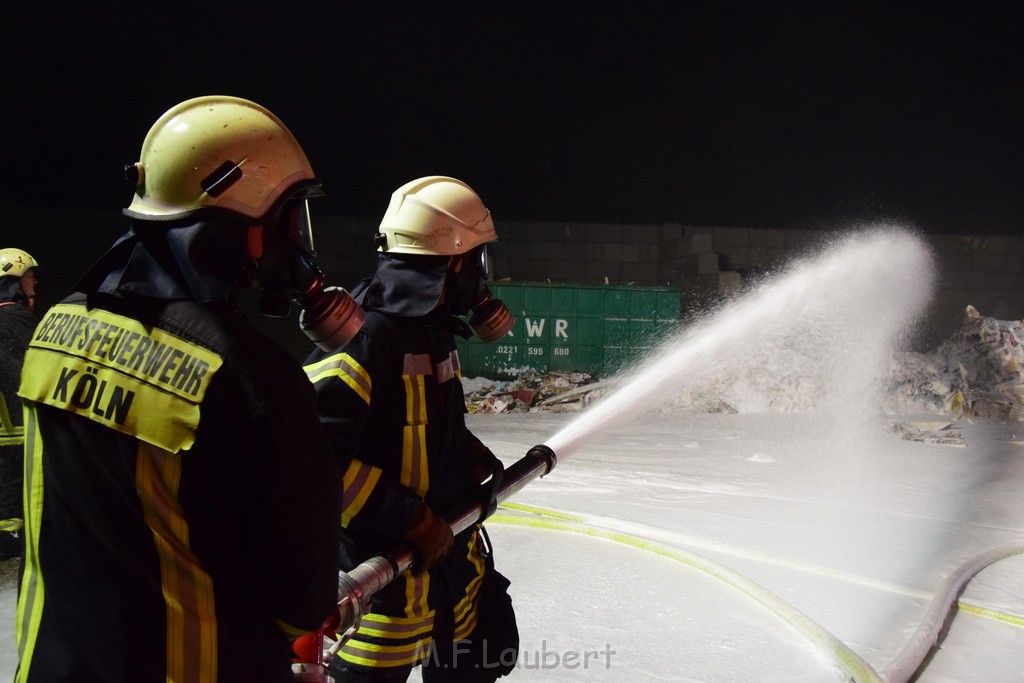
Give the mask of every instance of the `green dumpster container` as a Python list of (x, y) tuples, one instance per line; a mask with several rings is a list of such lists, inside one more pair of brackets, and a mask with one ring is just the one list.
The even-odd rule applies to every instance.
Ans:
[(516, 318), (513, 328), (508, 335), (491, 344), (484, 344), (475, 337), (467, 341), (458, 340), (462, 374), (467, 377), (481, 376), (499, 379), (511, 378), (531, 370), (542, 374), (551, 371), (582, 371), (598, 376), (608, 376), (637, 361), (679, 328), (680, 292), (676, 288), (590, 285), (559, 285), (547, 283), (493, 283), (488, 286), (495, 297), (504, 301)]

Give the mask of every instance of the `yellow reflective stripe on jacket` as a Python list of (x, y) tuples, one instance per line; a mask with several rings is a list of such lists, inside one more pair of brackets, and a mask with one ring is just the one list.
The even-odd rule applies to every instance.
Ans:
[(38, 554), (44, 493), (43, 486), (42, 437), (39, 431), (34, 407), (26, 403), (24, 412), (26, 431), (24, 479), (23, 486), (24, 496), (23, 509), (25, 514), (23, 572), (17, 605), (16, 622), (16, 644), (21, 664), (15, 678), (16, 683), (25, 683), (28, 679), (45, 600), (45, 586), (43, 577), (39, 570)]
[(421, 497), (425, 496), (430, 484), (429, 479), (426, 439), (426, 428), (428, 421), (426, 399), (426, 378), (434, 373), (430, 357), (426, 354), (406, 354), (403, 365), (403, 379), (406, 397), (406, 424), (403, 428), (403, 447), (400, 480), (403, 485), (414, 491)]
[(13, 434), (0, 434), (0, 446), (18, 446), (23, 444), (24, 440), (24, 436), (23, 431), (19, 429), (19, 431)]
[(15, 426), (10, 416), (5, 397), (0, 393), (0, 434), (5, 433), (9, 433), (15, 430)]
[(430, 576), (429, 572), (418, 573), (406, 572), (398, 579), (404, 582), (405, 590), (405, 616), (412, 618), (422, 618), (431, 614), (428, 599), (430, 584)]
[(343, 489), (341, 525), (346, 528), (351, 521), (362, 509), (366, 501), (380, 479), (382, 472), (380, 468), (368, 465), (358, 460), (352, 459), (343, 476)]
[(430, 637), (428, 636), (414, 642), (397, 645), (383, 645), (351, 639), (343, 646), (339, 653), (343, 661), (374, 669), (412, 665), (424, 659), (429, 655)]
[(478, 613), (479, 596), (486, 569), (484, 561), (477, 550), (478, 546), (479, 526), (470, 536), (465, 547), (467, 557), (475, 568), (475, 576), (466, 587), (464, 596), (455, 606), (453, 610), (454, 630), (454, 640), (467, 638), (477, 626), (479, 611)]
[(191, 683), (217, 683), (217, 627), (212, 580), (202, 567), (189, 546), (189, 528), (178, 499), (178, 490), (181, 474), (181, 457), (140, 442), (136, 462), (136, 487), (142, 506), (144, 517), (153, 534), (161, 570), (161, 581), (166, 604), (167, 652), (167, 680)]
[[(377, 669), (415, 664), (430, 656), (431, 636), (435, 612), (425, 609), (425, 599), (430, 573), (419, 575), (423, 581), (414, 581), (415, 576), (405, 573), (397, 580), (405, 580), (406, 597), (405, 614), (401, 616), (391, 616), (374, 613), (364, 615), (356, 632), (337, 654), (345, 661), (365, 667)], [(479, 551), (478, 527), (462, 547), (466, 557), (476, 569), (476, 576), (468, 585), (463, 596), (454, 607), (454, 638), (458, 640), (468, 638), (476, 627), (479, 617), (479, 597), (485, 571), (485, 562)], [(421, 604), (425, 611), (416, 613)]]
[[(343, 660), (366, 667), (377, 668), (395, 667), (413, 664), (428, 657), (434, 618), (433, 613), (420, 617), (390, 617), (372, 613), (363, 616), (357, 633), (343, 645), (338, 654)], [(388, 644), (375, 643), (364, 640), (361, 636), (393, 642)]]
[(165, 331), (101, 309), (86, 310), (82, 305), (62, 304), (53, 307), (38, 327), (26, 353), (19, 396), (77, 414), (173, 453), (191, 448), (200, 417), (199, 405), (223, 360), (217, 354)]
[(21, 445), (24, 440), (24, 429), (22, 425), (14, 425), (13, 421), (10, 415), (4, 395), (0, 394), (0, 446), (14, 446)]
[(453, 350), (450, 354), (450, 357), (455, 376), (457, 378), (461, 381), (462, 377), (461, 368), (457, 350)]
[(280, 619), (275, 619), (275, 622), (278, 627), (285, 635), (289, 642), (293, 642), (299, 638), (310, 633), (308, 630), (298, 628)]
[(369, 375), (357, 361), (347, 353), (336, 353), (322, 360), (303, 367), (310, 382), (314, 384), (327, 378), (336, 377), (341, 380), (353, 390), (365, 403), (369, 404), (372, 387), (372, 381)]
[(393, 640), (402, 640), (421, 635), (428, 635), (432, 632), (434, 618), (433, 613), (427, 616), (411, 618), (403, 617), (391, 617), (373, 613), (367, 613), (361, 619), (358, 633), (367, 636), (378, 638), (389, 638)]

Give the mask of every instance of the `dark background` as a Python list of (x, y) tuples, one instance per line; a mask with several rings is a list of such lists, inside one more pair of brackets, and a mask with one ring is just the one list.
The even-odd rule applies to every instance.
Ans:
[[(375, 216), (383, 212), (392, 189), (416, 176), (446, 173), (474, 185), (497, 218), (589, 222), (656, 222), (774, 228), (828, 228), (864, 218), (893, 218), (939, 233), (1016, 234), (1024, 224), (1022, 3), (1014, 2), (831, 2), (725, 2), (544, 2), (90, 3), (70, 8), (41, 4), (5, 17), (2, 30), (4, 154), (0, 200), (59, 209), (109, 210), (114, 218), (131, 196), (121, 168), (134, 159), (153, 120), (178, 101), (201, 94), (232, 94), (256, 100), (279, 115), (303, 144), (329, 195), (317, 210), (340, 215)], [(15, 226), (3, 225), (4, 242), (14, 242)]]

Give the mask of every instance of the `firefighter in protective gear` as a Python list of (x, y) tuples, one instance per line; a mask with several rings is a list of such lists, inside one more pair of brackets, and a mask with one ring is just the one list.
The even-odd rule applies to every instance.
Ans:
[(448, 256), (467, 267), (453, 268), (450, 276), (458, 282), (448, 293), (449, 299), (444, 304), (447, 311), (456, 315), (463, 315), (471, 311), (470, 325), (483, 342), (493, 342), (505, 335), (514, 325), (514, 317), (500, 300), (493, 299), (485, 283), (489, 279), (489, 262), (486, 244), (498, 240), (492, 217), (473, 190), (459, 180), (442, 176), (429, 176), (408, 183), (394, 192), (376, 238), (379, 252), (394, 255)]
[(38, 320), (33, 312), (38, 264), (30, 254), (18, 248), (0, 249), (0, 561), (21, 556), (23, 543), (22, 482), (23, 447), (24, 435), (21, 405), (17, 392), (25, 351)]
[(32, 256), (23, 250), (15, 248), (0, 249), (0, 302), (8, 301), (20, 304), (30, 311), (34, 310), (34, 305), (36, 294), (38, 264)]
[(63, 680), (172, 681), (292, 681), (290, 641), (322, 624), (336, 604), (340, 471), (315, 411), (314, 394), (294, 358), (247, 323), (234, 306), (239, 287), (255, 285), (278, 307), (310, 280), (306, 201), (320, 186), (301, 147), (281, 121), (259, 104), (235, 97), (211, 96), (182, 101), (159, 118), (146, 136), (138, 162), (128, 167), (137, 194), (124, 213), (132, 219), (130, 230), (90, 267), (72, 294), (42, 317), (29, 346), (19, 393), (26, 406), (25, 562), (17, 612), (18, 682)]
[(459, 316), (484, 308), (480, 329), (489, 337), (512, 320), (503, 304), (494, 305), (485, 284), (484, 245), (497, 238), (489, 211), (471, 188), (455, 178), (431, 176), (408, 183), (395, 192), (377, 234), (379, 255), (377, 271), (352, 290), (367, 316), (359, 333), (336, 353), (316, 351), (307, 360), (305, 370), (316, 389), (319, 414), (344, 469), (342, 568), (348, 570), (396, 542), (408, 545), (417, 560), (412, 569), (375, 594), (358, 630), (339, 650), (329, 668), (336, 681), (405, 681), (413, 666), (422, 665), (424, 681), (492, 681), (510, 671), (518, 655), (518, 633), (506, 579), (496, 571), (482, 524), (476, 524), (451, 540), (451, 529), (439, 514), (472, 496), (483, 495), (492, 507), (502, 471), (501, 462), (466, 428), (464, 398), (454, 335), (468, 336), (473, 332)]

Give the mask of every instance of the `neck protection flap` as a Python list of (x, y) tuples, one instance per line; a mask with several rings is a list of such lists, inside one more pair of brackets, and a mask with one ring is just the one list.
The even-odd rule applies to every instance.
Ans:
[(100, 292), (121, 298), (136, 296), (166, 300), (192, 300), (199, 303), (226, 302), (232, 299), (245, 263), (246, 245), (246, 227), (235, 221), (215, 218), (189, 224), (168, 227), (137, 222), (94, 264), (78, 283), (76, 289), (88, 294)]
[(406, 317), (422, 317), (432, 312), (439, 303), (445, 284), (448, 267), (448, 256), (410, 255), (393, 255), (379, 254), (377, 271), (371, 277), (360, 282), (353, 288), (352, 295), (363, 308)]
[(17, 301), (19, 297), (18, 290), (20, 286), (20, 278), (11, 276), (0, 277), (0, 301)]

